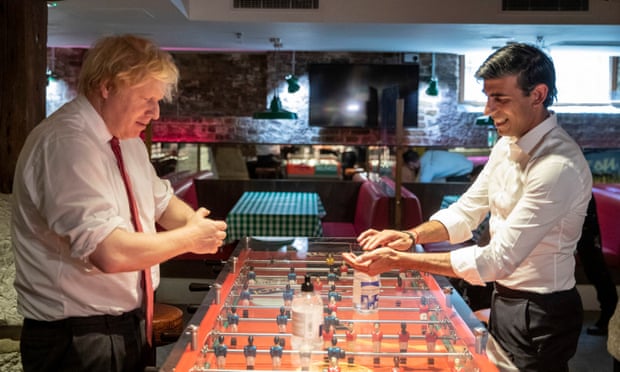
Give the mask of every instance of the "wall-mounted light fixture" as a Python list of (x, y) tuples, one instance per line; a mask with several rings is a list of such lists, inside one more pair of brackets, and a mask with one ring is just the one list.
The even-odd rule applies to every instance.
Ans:
[(437, 78), (435, 74), (435, 53), (432, 53), (432, 67), (431, 65), (432, 72), (430, 81), (425, 93), (430, 96), (438, 96), (439, 92), (438, 87), (438, 82)]
[[(254, 113), (253, 116), (254, 119), (297, 119), (297, 114), (283, 109), (282, 107), (282, 103), (278, 95), (278, 88), (276, 84), (271, 102), (267, 111)], [(275, 66), (276, 76), (279, 76), (278, 61), (278, 51), (282, 48), (283, 44), (281, 43), (280, 38), (275, 37), (270, 39), (274, 47), (274, 61)], [(291, 83), (289, 83), (289, 92), (291, 88)], [(288, 78), (287, 81), (288, 84)]]

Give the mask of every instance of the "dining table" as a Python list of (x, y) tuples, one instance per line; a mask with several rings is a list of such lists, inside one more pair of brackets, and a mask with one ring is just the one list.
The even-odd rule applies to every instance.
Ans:
[(322, 237), (322, 227), (321, 220), (325, 215), (325, 209), (318, 194), (313, 192), (268, 192), (246, 191), (240, 198), (226, 217), (227, 226), (227, 240), (232, 241), (247, 237)]

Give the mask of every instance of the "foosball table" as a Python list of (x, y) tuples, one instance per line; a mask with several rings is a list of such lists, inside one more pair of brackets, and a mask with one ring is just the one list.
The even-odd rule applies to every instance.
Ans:
[[(337, 372), (342, 371), (499, 371), (487, 357), (484, 346), (488, 335), (484, 327), (445, 278), (414, 271), (395, 271), (382, 274), (378, 310), (369, 312), (359, 312), (352, 307), (353, 270), (342, 263), (341, 252), (360, 251), (354, 239), (326, 238), (248, 238), (241, 240), (161, 367), (161, 371), (274, 370), (286, 371), (299, 370)], [(319, 326), (324, 346), (306, 356), (291, 347), (291, 302), (307, 275), (311, 278), (315, 293), (320, 294), (324, 305), (324, 323)]]

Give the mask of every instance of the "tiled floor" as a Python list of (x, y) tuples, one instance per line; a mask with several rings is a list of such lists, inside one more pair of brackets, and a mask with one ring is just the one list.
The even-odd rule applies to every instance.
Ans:
[[(577, 353), (569, 363), (570, 372), (612, 372), (612, 359), (606, 349), (606, 337), (598, 336), (591, 336), (586, 333), (586, 328), (594, 323), (598, 318), (598, 312), (586, 311), (584, 319), (584, 326), (580, 338)], [(158, 365), (161, 365), (169, 352), (172, 345), (158, 348)]]

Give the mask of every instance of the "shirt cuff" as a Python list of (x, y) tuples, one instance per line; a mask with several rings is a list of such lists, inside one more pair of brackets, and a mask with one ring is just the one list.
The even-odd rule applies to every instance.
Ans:
[(477, 247), (473, 246), (459, 249), (450, 252), (450, 258), (453, 271), (461, 278), (473, 285), (479, 285), (483, 286), (486, 284), (481, 278), (476, 266), (475, 257), (475, 250)]
[(449, 240), (451, 244), (460, 243), (471, 239), (472, 235), (471, 230), (464, 223), (462, 218), (446, 209), (442, 209), (437, 212), (430, 217), (429, 220), (435, 220), (440, 222), (447, 230), (449, 234)]

